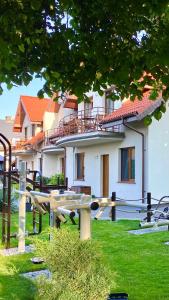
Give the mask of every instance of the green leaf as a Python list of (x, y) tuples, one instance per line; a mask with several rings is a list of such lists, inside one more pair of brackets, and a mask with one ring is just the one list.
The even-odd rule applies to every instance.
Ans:
[(166, 108), (165, 104), (162, 104), (159, 108), (162, 113), (165, 113), (166, 112)]
[(12, 89), (13, 85), (12, 83), (8, 83), (7, 85), (7, 89), (10, 90)]
[(155, 118), (155, 119), (159, 121), (160, 120), (162, 116), (162, 112), (158, 110), (153, 113), (153, 114)]
[(152, 117), (150, 116), (146, 116), (144, 119), (144, 124), (145, 126), (149, 126), (152, 122)]
[(44, 98), (44, 92), (42, 88), (41, 90), (39, 90), (37, 94), (38, 98), (42, 98), (40, 99)]
[(25, 49), (24, 44), (19, 44), (21, 45), (18, 45), (19, 50), (23, 53), (24, 53)]
[(152, 91), (149, 97), (150, 100), (156, 100), (158, 96), (158, 91), (156, 90), (152, 90)]
[(100, 90), (98, 90), (98, 94), (101, 96), (105, 95), (104, 94), (104, 91)]

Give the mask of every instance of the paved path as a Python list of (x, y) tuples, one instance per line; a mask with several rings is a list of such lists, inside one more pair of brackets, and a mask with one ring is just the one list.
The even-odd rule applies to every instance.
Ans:
[[(117, 220), (122, 219), (139, 220), (144, 220), (142, 219), (146, 217), (146, 215), (147, 214), (143, 213), (136, 212), (136, 209), (125, 206), (121, 206), (121, 207), (116, 208), (116, 218)], [(110, 220), (110, 208), (105, 208), (105, 209), (102, 215), (99, 219), (102, 220)], [(92, 211), (92, 217), (94, 218), (97, 213), (97, 211)]]

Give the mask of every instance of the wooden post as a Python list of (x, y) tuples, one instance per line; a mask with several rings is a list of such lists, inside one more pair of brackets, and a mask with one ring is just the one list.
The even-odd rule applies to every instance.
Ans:
[(80, 210), (80, 240), (86, 240), (91, 238), (91, 209), (89, 208), (83, 208), (81, 209)]
[(147, 222), (151, 222), (151, 210), (150, 212), (151, 208), (151, 193), (147, 193)]
[[(19, 198), (19, 223), (18, 242), (18, 252), (22, 253), (25, 252), (25, 234), (26, 216), (26, 196), (24, 195), (20, 195)], [(20, 174), (19, 181), (19, 190), (25, 192), (26, 190), (26, 162), (22, 161), (21, 161), (19, 165), (19, 176)]]
[(113, 192), (112, 193), (111, 201), (113, 202), (114, 206), (112, 206), (111, 211), (111, 220), (114, 221), (116, 220), (116, 204), (115, 206), (116, 198), (116, 194), (117, 193)]

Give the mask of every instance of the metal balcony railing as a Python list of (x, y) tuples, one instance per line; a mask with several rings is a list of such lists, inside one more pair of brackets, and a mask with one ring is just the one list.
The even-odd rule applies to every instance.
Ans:
[(121, 131), (119, 126), (114, 126), (110, 129), (103, 129), (99, 123), (103, 120), (104, 116), (112, 112), (114, 110), (110, 109), (106, 109), (103, 107), (95, 107), (91, 109), (82, 110), (70, 115), (66, 116), (62, 119), (60, 121), (57, 128), (52, 129), (45, 132), (45, 144), (46, 146), (52, 144), (53, 144), (53, 140), (57, 141), (56, 140), (66, 136), (68, 136), (76, 134), (80, 134), (89, 132), (100, 131), (106, 131), (117, 132)]
[(12, 145), (12, 150), (15, 151), (24, 150), (28, 150), (28, 146), (26, 144), (27, 140), (25, 139), (21, 139), (23, 140), (16, 141), (15, 145)]

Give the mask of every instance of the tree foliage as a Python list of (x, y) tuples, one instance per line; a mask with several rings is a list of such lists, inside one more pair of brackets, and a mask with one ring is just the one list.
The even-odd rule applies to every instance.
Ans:
[[(69, 91), (77, 95), (80, 101), (85, 93), (92, 89), (102, 94), (104, 89), (108, 86), (115, 85), (117, 91), (111, 95), (113, 99), (120, 98), (130, 95), (134, 99), (136, 95), (141, 98), (143, 87), (146, 83), (153, 86), (151, 98), (155, 99), (159, 91), (165, 86), (163, 96), (166, 100), (169, 95), (169, 57), (168, 53), (169, 37), (169, 0), (103, 0), (87, 0), (83, 1), (75, 0), (2, 0), (0, 11), (0, 83), (6, 83), (9, 89), (14, 85), (28, 85), (35, 73), (37, 77), (45, 78), (45, 84), (39, 92), (41, 98), (45, 92), (50, 95), (56, 90)], [(142, 82), (138, 81), (144, 72), (153, 76), (145, 76)]]

